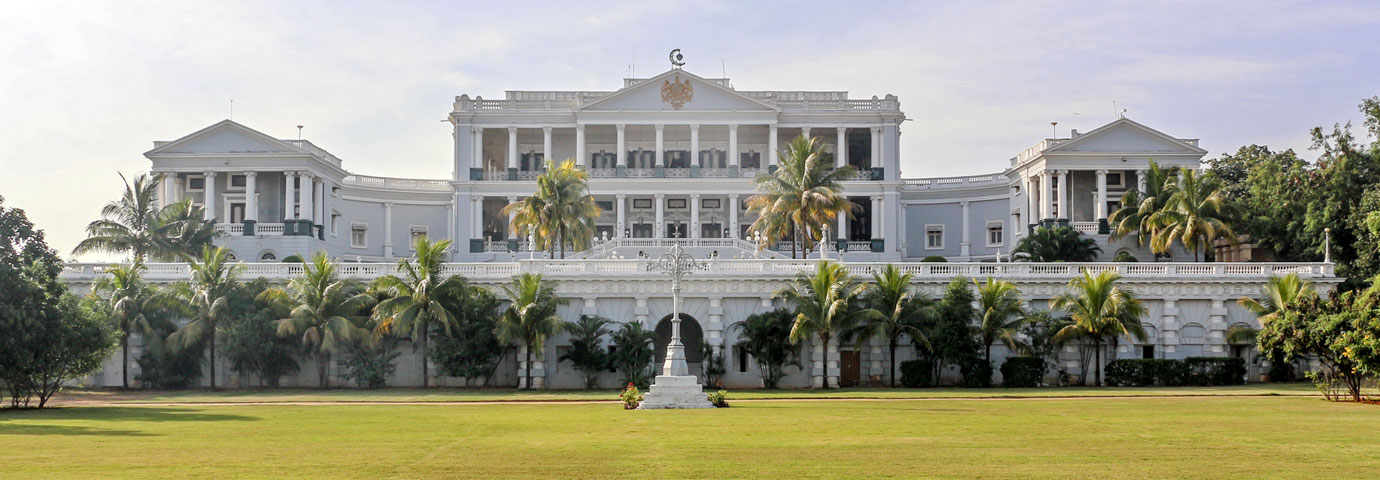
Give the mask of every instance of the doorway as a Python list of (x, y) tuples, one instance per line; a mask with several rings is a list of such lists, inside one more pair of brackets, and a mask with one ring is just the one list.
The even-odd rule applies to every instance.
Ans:
[(860, 351), (854, 350), (846, 350), (840, 352), (840, 366), (839, 387), (845, 387), (858, 386), (860, 379)]

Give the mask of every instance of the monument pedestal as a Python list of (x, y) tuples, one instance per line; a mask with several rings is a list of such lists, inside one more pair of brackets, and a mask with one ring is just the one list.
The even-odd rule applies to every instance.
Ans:
[(652, 385), (638, 409), (674, 409), (715, 408), (708, 400), (696, 376), (684, 376), (662, 375), (656, 377)]

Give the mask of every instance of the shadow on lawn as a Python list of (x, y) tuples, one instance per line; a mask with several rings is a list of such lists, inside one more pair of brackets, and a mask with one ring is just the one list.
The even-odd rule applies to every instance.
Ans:
[[(151, 436), (160, 435), (137, 430), (100, 428), (93, 426), (65, 424), (72, 422), (197, 422), (252, 421), (259, 419), (251, 416), (200, 412), (194, 408), (120, 407), (69, 407), (38, 410), (24, 410), (0, 412), (0, 437), (8, 435), (74, 435), (97, 436)], [(44, 421), (64, 422), (62, 425), (35, 423)], [(22, 420), (26, 423), (16, 423)]]

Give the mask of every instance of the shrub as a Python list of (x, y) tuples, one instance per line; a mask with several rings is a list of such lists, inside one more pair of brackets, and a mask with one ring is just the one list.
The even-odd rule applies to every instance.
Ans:
[(1234, 385), (1243, 384), (1246, 371), (1245, 359), (1234, 357), (1189, 357), (1183, 361), (1189, 370), (1187, 383), (1194, 385)]
[(1106, 381), (1108, 385), (1117, 386), (1150, 386), (1155, 384), (1161, 360), (1147, 359), (1119, 359), (1108, 363), (1106, 367)]
[(993, 369), (990, 363), (980, 358), (973, 358), (960, 364), (960, 370), (964, 386), (968, 388), (990, 388), (992, 385), (991, 377), (992, 378)]
[(285, 257), (280, 261), (283, 263), (302, 263), (303, 261), (302, 257), (298, 255), (290, 255)]
[(1157, 366), (1155, 375), (1159, 384), (1167, 386), (1182, 386), (1187, 384), (1189, 373), (1189, 366), (1182, 361), (1176, 360), (1155, 360)]
[(915, 388), (931, 386), (931, 381), (932, 369), (930, 360), (920, 359), (904, 361), (900, 363), (901, 379), (902, 385), (907, 388)]
[(707, 394), (708, 401), (717, 408), (725, 408), (729, 407), (727, 400), (727, 392), (723, 390), (720, 390), (716, 392), (711, 392)]
[(947, 263), (947, 259), (943, 256), (931, 255), (932, 256), (927, 256), (921, 259), (921, 263)]
[(202, 375), (203, 347), (204, 341), (188, 348), (177, 350), (166, 345), (159, 339), (149, 339), (144, 352), (136, 359), (141, 371), (136, 377), (144, 388), (168, 389), (184, 388), (195, 384)]
[(620, 394), (620, 398), (624, 405), (625, 410), (636, 409), (644, 399), (644, 398), (634, 383), (630, 382)]
[(387, 376), (394, 374), (396, 367), (394, 361), (401, 353), (394, 351), (393, 344), (397, 340), (389, 339), (382, 339), (377, 346), (366, 346), (362, 345), (353, 347), (347, 357), (346, 363), (347, 371), (344, 377), (355, 382), (357, 386), (369, 389), (374, 389), (386, 386)]
[(1041, 384), (1046, 367), (1045, 361), (1041, 358), (1027, 357), (1012, 357), (1007, 359), (1000, 368), (1003, 378), (1002, 387), (1024, 388), (1036, 387)]

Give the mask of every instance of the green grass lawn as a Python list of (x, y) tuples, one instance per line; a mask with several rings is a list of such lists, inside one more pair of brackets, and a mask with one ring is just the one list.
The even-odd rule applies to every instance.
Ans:
[[(581, 401), (617, 399), (617, 391), (552, 391), (522, 392), (510, 389), (385, 389), (373, 390), (251, 389), (210, 392), (199, 390), (164, 392), (121, 392), (110, 390), (78, 390), (65, 392), (58, 397), (58, 402), (71, 401), (123, 403), (162, 403), (357, 402)], [(1079, 388), (983, 389), (948, 388), (911, 389), (875, 389), (857, 388), (825, 390), (730, 390), (730, 397), (736, 399), (788, 399), (846, 398), (853, 399), (1038, 397), (1237, 395), (1318, 395), (1318, 391), (1310, 384), (1258, 384), (1224, 387), (1114, 388)]]
[(990, 400), (740, 402), (730, 409), (687, 411), (624, 411), (616, 404), (111, 406), (0, 413), (0, 475), (21, 478), (185, 478), (189, 477), (290, 478), (522, 478), (850, 478), (854, 477), (1113, 478), (1366, 478), (1380, 471), (1380, 443), (1376, 436), (1380, 406), (1329, 402), (1310, 397), (1219, 397)]

